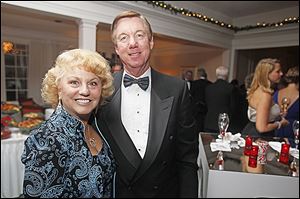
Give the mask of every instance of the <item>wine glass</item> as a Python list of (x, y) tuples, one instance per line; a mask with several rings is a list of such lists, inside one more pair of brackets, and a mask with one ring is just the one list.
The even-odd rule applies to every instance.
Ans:
[[(295, 137), (294, 139), (295, 145), (295, 149), (297, 152), (299, 141), (299, 121), (297, 120), (295, 120), (292, 125), (293, 131)], [(297, 165), (295, 155), (292, 162), (290, 165), (291, 175), (294, 176), (298, 176), (297, 171)]]
[(218, 118), (218, 122), (219, 132), (222, 139), (222, 141), (226, 133), (227, 129), (229, 125), (229, 117), (227, 113), (220, 113)]
[(299, 139), (299, 122), (300, 121), (296, 120), (293, 122), (292, 129), (293, 127), (293, 131), (295, 138), (295, 145), (296, 143), (295, 148), (298, 149)]

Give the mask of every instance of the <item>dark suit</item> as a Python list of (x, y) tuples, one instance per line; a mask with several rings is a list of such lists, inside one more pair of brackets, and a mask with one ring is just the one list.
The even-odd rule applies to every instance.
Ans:
[(190, 91), (193, 98), (194, 103), (196, 107), (195, 108), (195, 116), (197, 123), (197, 130), (198, 132), (202, 132), (204, 129), (204, 120), (207, 112), (207, 108), (205, 96), (205, 88), (212, 83), (206, 79), (197, 79), (199, 80), (192, 81)]
[[(219, 132), (218, 125), (218, 117), (219, 113), (224, 113), (224, 112), (228, 114), (230, 119), (232, 119), (233, 114), (235, 111), (237, 106), (236, 105), (237, 98), (235, 90), (233, 85), (232, 85), (226, 81), (221, 79), (217, 79), (217, 81), (213, 83), (206, 87), (205, 94), (208, 111), (205, 118), (204, 130), (210, 132)], [(228, 131), (232, 131), (231, 126), (233, 125), (229, 125)], [(232, 122), (231, 120), (230, 123)]]
[(108, 104), (102, 107), (100, 112), (101, 118), (99, 122), (101, 130), (111, 147), (117, 163), (116, 196), (129, 198), (142, 197), (198, 197), (197, 159), (198, 153), (198, 135), (195, 130), (195, 123), (191, 113), (191, 99), (185, 81), (176, 78), (164, 75), (152, 69), (151, 74), (152, 80), (150, 117), (148, 142), (144, 158), (142, 159), (121, 122), (121, 83), (123, 71), (114, 74), (115, 82), (114, 80), (115, 91)]

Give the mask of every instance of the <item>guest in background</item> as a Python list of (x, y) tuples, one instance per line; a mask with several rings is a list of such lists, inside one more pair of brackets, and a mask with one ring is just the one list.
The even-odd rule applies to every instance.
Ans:
[(150, 65), (150, 57), (154, 42), (151, 27), (146, 18), (139, 13), (132, 11), (125, 11), (116, 17), (112, 24), (112, 39), (116, 52), (119, 56), (125, 70), (114, 74), (114, 84), (116, 89), (108, 104), (104, 106), (99, 113), (101, 117), (99, 121), (103, 134), (111, 146), (117, 163), (116, 188), (116, 196), (128, 198), (164, 198), (168, 197), (177, 198), (181, 197), (190, 198), (198, 196), (197, 158), (198, 154), (198, 135), (195, 129), (195, 122), (192, 112), (192, 100), (186, 82), (180, 79), (157, 72)]
[(190, 90), (195, 106), (195, 117), (197, 124), (197, 131), (199, 132), (203, 132), (204, 130), (204, 121), (207, 111), (207, 107), (205, 97), (205, 88), (212, 83), (212, 82), (207, 79), (207, 74), (204, 68), (200, 68), (198, 71), (199, 77), (199, 79), (192, 82), (191, 85), (191, 90)]
[(42, 96), (46, 103), (50, 104), (55, 108), (55, 112), (39, 128), (32, 130), (30, 135), (25, 142), (25, 147), (21, 159), (25, 166), (25, 173), (24, 177), (23, 192), (25, 197), (58, 198), (109, 198), (114, 196), (113, 191), (113, 178), (115, 171), (115, 161), (110, 148), (102, 136), (97, 126), (97, 120), (95, 114), (100, 104), (104, 103), (105, 99), (112, 94), (113, 90), (112, 79), (108, 63), (101, 55), (96, 52), (79, 49), (75, 49), (64, 52), (57, 57), (55, 66), (48, 71), (42, 83)]
[(190, 70), (188, 70), (184, 72), (183, 79), (184, 80), (187, 82), (188, 88), (190, 91), (191, 89), (191, 83), (193, 80), (193, 72)]
[(280, 61), (276, 59), (267, 58), (259, 61), (256, 67), (252, 82), (247, 94), (248, 104), (248, 117), (250, 121), (245, 127), (242, 132), (244, 134), (262, 136), (274, 136), (274, 131), (279, 128), (287, 125), (288, 121), (284, 118), (280, 118), (280, 109), (278, 104), (274, 103), (272, 96), (274, 91), (272, 87), (275, 84), (279, 82), (282, 75)]
[(292, 125), (295, 120), (299, 120), (299, 67), (294, 67), (289, 69), (282, 79), (283, 81), (284, 88), (283, 88), (279, 90), (274, 93), (274, 102), (278, 104), (281, 108), (281, 110), (283, 117), (289, 121), (289, 124), (286, 126), (276, 130), (275, 133), (276, 136), (281, 137), (290, 138), (290, 140), (294, 140), (294, 136), (293, 132)]
[(249, 89), (250, 89), (252, 81), (253, 81), (254, 73), (249, 73), (251, 74), (246, 75), (244, 82), (244, 86), (246, 91)]
[(236, 105), (235, 110), (239, 110), (233, 112), (230, 123), (231, 125), (231, 129), (235, 132), (241, 132), (245, 126), (248, 122), (249, 121), (247, 115), (248, 103), (246, 97), (247, 97), (246, 90), (242, 88), (239, 86), (239, 82), (237, 79), (233, 79), (230, 83), (231, 84), (234, 86), (234, 92), (236, 96)]
[(123, 68), (121, 65), (117, 64), (116, 64), (112, 66), (111, 72), (113, 73), (121, 71)]
[[(230, 84), (227, 80), (229, 71), (227, 67), (223, 66), (219, 66), (216, 70), (216, 74), (217, 80), (213, 83), (207, 86), (205, 90), (205, 96), (207, 107), (207, 113), (205, 119), (204, 130), (208, 132), (219, 132), (218, 125), (218, 117), (219, 113), (228, 113), (230, 120), (232, 120), (232, 116), (235, 111), (236, 107), (236, 102), (237, 98), (235, 93), (234, 86)], [(228, 130), (231, 131), (233, 130), (231, 126), (232, 121), (230, 123)]]
[(239, 86), (239, 81), (236, 79), (234, 79), (230, 81), (230, 84), (234, 85), (233, 86), (238, 88)]

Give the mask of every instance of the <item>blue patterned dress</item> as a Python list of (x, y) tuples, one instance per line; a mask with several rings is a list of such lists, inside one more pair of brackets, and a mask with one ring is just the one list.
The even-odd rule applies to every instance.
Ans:
[(84, 127), (83, 123), (66, 112), (60, 104), (51, 117), (38, 128), (32, 131), (30, 135), (25, 142), (24, 151), (22, 155), (21, 160), (25, 166), (25, 171), (23, 189), (24, 197), (55, 198), (110, 198), (114, 196), (113, 191), (114, 187), (115, 162), (111, 150), (101, 135), (103, 142), (103, 146), (98, 155), (93, 156), (89, 150), (83, 136)]

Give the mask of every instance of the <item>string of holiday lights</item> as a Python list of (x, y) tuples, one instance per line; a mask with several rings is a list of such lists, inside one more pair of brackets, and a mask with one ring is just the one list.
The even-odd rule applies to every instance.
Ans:
[(149, 4), (150, 4), (154, 7), (159, 7), (170, 12), (175, 15), (180, 14), (187, 17), (192, 17), (205, 22), (217, 25), (221, 27), (229, 29), (235, 31), (235, 32), (247, 30), (262, 28), (271, 27), (278, 27), (289, 24), (295, 23), (299, 23), (299, 17), (289, 17), (282, 20), (278, 22), (269, 23), (261, 22), (257, 22), (256, 25), (248, 25), (240, 27), (227, 23), (221, 20), (218, 20), (200, 13), (190, 11), (189, 9), (183, 8), (179, 8), (170, 4), (168, 4), (162, 1), (143, 1)]

